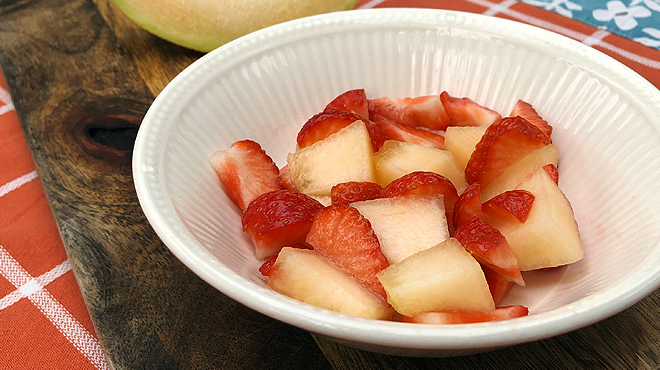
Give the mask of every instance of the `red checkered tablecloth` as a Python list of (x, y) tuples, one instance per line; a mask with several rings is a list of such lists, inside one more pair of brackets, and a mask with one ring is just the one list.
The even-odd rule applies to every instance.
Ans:
[[(103, 369), (108, 368), (72, 271), (33, 163), (4, 80), (0, 77), (0, 369)], [(620, 36), (603, 28), (597, 28), (540, 7), (543, 1), (536, 1), (536, 6), (512, 0), (497, 1), (485, 0), (364, 0), (359, 3), (358, 8), (387, 7), (420, 7), (448, 9), (478, 13), (515, 20), (550, 30), (587, 44), (617, 59), (639, 73), (660, 88), (660, 51)]]

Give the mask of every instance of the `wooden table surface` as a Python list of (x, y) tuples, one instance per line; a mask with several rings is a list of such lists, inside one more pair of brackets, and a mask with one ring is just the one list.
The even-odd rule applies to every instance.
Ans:
[(156, 95), (179, 72), (202, 55), (173, 45), (142, 31), (107, 0), (0, 0), (0, 63), (67, 252), (110, 366), (117, 369), (221, 368), (298, 369), (583, 369), (660, 369), (660, 290), (627, 310), (591, 326), (561, 336), (481, 354), (449, 358), (403, 358), (367, 352), (340, 345), (262, 315), (230, 299), (199, 279), (172, 255), (154, 233), (141, 210), (134, 189), (130, 164), (132, 147), (141, 119)]

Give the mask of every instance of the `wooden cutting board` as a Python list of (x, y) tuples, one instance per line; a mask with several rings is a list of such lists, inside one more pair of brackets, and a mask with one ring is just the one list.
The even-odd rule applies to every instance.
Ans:
[(660, 365), (660, 295), (658, 291), (622, 313), (591, 326), (562, 336), (482, 354), (450, 358), (405, 358), (371, 353), (340, 345), (262, 315), (226, 297), (194, 275), (167, 250), (151, 228), (141, 210), (134, 190), (130, 164), (132, 147), (141, 119), (156, 95), (179, 72), (202, 55), (173, 45), (144, 32), (106, 0), (16, 0), (0, 2), (0, 63), (66, 249), (99, 338), (112, 369), (224, 368), (295, 369), (478, 369), (639, 368), (658, 369)]

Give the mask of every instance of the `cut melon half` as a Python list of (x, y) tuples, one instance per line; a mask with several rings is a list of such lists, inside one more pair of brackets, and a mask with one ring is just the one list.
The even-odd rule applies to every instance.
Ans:
[(294, 19), (329, 12), (354, 9), (358, 0), (257, 0), (249, 1), (227, 0), (192, 0), (188, 1), (172, 0), (153, 1), (149, 0), (113, 0), (116, 5), (131, 19), (147, 31), (166, 40), (185, 47), (203, 52), (208, 52), (234, 39), (259, 29)]

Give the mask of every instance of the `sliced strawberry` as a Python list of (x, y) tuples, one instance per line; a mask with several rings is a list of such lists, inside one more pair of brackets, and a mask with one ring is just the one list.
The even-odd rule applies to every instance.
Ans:
[(485, 216), (495, 218), (503, 222), (512, 222), (523, 223), (527, 220), (535, 198), (533, 194), (525, 190), (510, 190), (496, 196), (482, 204), (482, 211)]
[(453, 224), (455, 229), (474, 217), (481, 217), (482, 211), (481, 192), (481, 188), (480, 184), (476, 183), (469, 186), (459, 197), (455, 204), (453, 215)]
[(283, 188), (278, 181), (279, 171), (277, 166), (261, 147), (258, 143), (251, 140), (242, 140), (234, 143), (227, 149), (213, 153), (208, 159), (231, 199), (245, 212), (251, 201), (262, 194)]
[(370, 120), (363, 120), (365, 123), (367, 129), (371, 140), (372, 148), (374, 153), (378, 152), (383, 145), (386, 140), (387, 140), (387, 136), (380, 126), (376, 123)]
[(378, 198), (382, 190), (381, 186), (372, 182), (360, 182), (352, 181), (354, 182), (339, 183), (331, 188), (331, 200), (332, 204), (342, 204), (347, 205), (353, 202), (369, 200)]
[(255, 247), (255, 256), (259, 259), (265, 259), (277, 254), (282, 247), (295, 243), (303, 243), (311, 226), (314, 215), (322, 209), (323, 205), (316, 200), (304, 194), (288, 190), (278, 190), (263, 194), (255, 199), (249, 206), (242, 217), (243, 230), (249, 235)]
[(373, 230), (370, 222), (360, 214), (358, 210), (352, 207), (340, 204), (334, 204), (319, 211), (315, 218), (305, 241), (321, 255), (329, 259), (337, 266), (380, 297), (386, 300), (386, 294), (382, 285), (375, 275), (388, 266), (387, 260), (380, 250), (380, 244)]
[(373, 119), (381, 128), (385, 133), (387, 140), (394, 140), (416, 144), (441, 149), (445, 149), (445, 137), (439, 133), (433, 132), (426, 129), (413, 127), (397, 123), (389, 119), (374, 113)]
[(311, 117), (302, 127), (297, 136), (297, 143), (299, 148), (303, 148), (322, 140), (346, 127), (357, 120), (362, 120), (361, 116), (356, 114), (334, 109), (326, 109), (326, 110)]
[(259, 268), (259, 272), (264, 276), (269, 276), (270, 271), (276, 262), (278, 255), (279, 254), (276, 254), (267, 259)]
[(538, 128), (521, 117), (507, 117), (488, 127), (482, 138), (477, 145), (468, 162), (465, 170), (466, 180), (470, 183), (480, 182), (483, 188), (488, 185), (510, 166), (517, 162), (535, 150), (550, 144), (549, 138)]
[(492, 296), (494, 302), (497, 307), (511, 289), (513, 286), (515, 284), (502, 275), (487, 267), (482, 265), (482, 268)]
[(445, 205), (453, 205), (458, 198), (457, 190), (451, 182), (445, 177), (437, 173), (426, 171), (416, 171), (407, 174), (393, 181), (385, 187), (381, 193), (381, 197), (392, 197), (410, 195), (424, 195), (443, 194), (445, 197)]
[(303, 148), (313, 144), (324, 139), (356, 121), (361, 120), (365, 123), (371, 139), (374, 152), (379, 150), (386, 138), (385, 134), (376, 122), (363, 119), (360, 115), (335, 109), (327, 109), (324, 111), (315, 115), (306, 122), (298, 133), (297, 142), (299, 148)]
[(409, 195), (425, 195), (442, 194), (448, 223), (451, 231), (453, 229), (452, 224), (454, 208), (459, 197), (456, 189), (452, 182), (445, 177), (434, 172), (420, 171), (416, 171), (405, 175), (393, 181), (385, 187), (381, 193), (381, 197), (388, 198)]
[(559, 178), (558, 170), (556, 166), (552, 164), (548, 164), (543, 167), (543, 168), (550, 177), (555, 183), (556, 184), (558, 184)]
[(506, 320), (529, 315), (528, 307), (520, 305), (498, 307), (493, 312), (462, 311), (430, 312), (421, 313), (412, 317), (404, 316), (402, 320), (405, 322), (414, 323), (439, 325), (452, 324), (463, 324)]
[(293, 191), (298, 191), (298, 190), (294, 182), (292, 177), (290, 168), (287, 164), (282, 167), (279, 171), (279, 182), (283, 189), (285, 189)]
[(369, 110), (367, 97), (364, 89), (356, 89), (347, 91), (338, 96), (326, 106), (325, 110), (335, 109), (357, 114), (361, 116), (365, 120), (369, 120)]
[(462, 98), (453, 97), (448, 92), (444, 91), (439, 95), (447, 115), (450, 119), (449, 125), (454, 126), (471, 126), (484, 127), (489, 126), (501, 119), (501, 115), (497, 112), (483, 106), (466, 97)]
[(478, 216), (473, 218), (459, 226), (456, 230), (454, 236), (476, 260), (504, 276), (509, 280), (524, 287), (525, 284), (518, 266), (518, 261), (506, 239), (495, 227), (483, 222)]
[[(278, 254), (276, 254), (266, 260), (259, 268), (259, 272), (264, 276), (269, 276), (270, 271), (271, 269), (274, 265), (276, 261), (279, 254), (279, 251)], [(311, 249), (307, 244), (301, 243), (293, 243), (295, 244), (290, 244), (283, 247), (300, 248), (307, 249)]]
[(445, 130), (450, 121), (440, 100), (438, 95), (430, 95), (426, 96), (402, 98), (385, 97), (369, 100), (369, 111), (372, 117), (376, 115), (389, 119), (400, 124), (412, 127), (423, 127), (434, 130)]
[(536, 126), (550, 138), (551, 138), (552, 131), (553, 129), (551, 125), (539, 115), (532, 105), (522, 100), (518, 100), (510, 114), (511, 117), (519, 116), (525, 119)]

